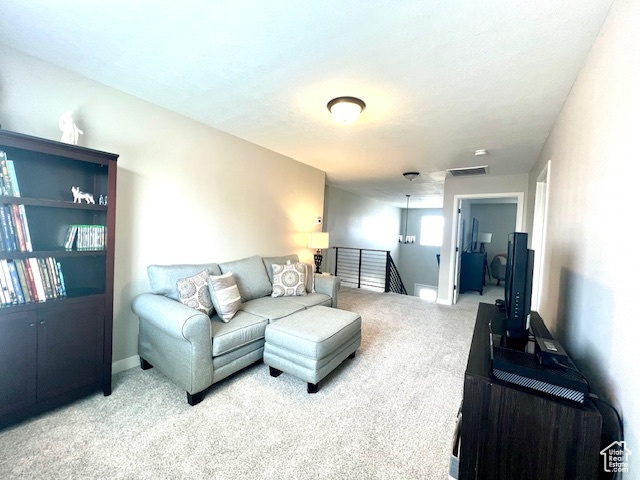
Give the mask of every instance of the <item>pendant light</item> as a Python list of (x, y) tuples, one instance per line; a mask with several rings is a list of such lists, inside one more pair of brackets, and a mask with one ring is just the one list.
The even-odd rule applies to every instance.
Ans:
[(406, 195), (407, 199), (407, 202), (405, 218), (405, 228), (404, 237), (404, 241), (403, 243), (402, 235), (399, 235), (399, 243), (410, 244), (408, 243), (413, 243), (416, 241), (413, 238), (410, 240), (407, 234), (408, 230), (408, 219), (409, 203), (410, 195), (408, 194)]

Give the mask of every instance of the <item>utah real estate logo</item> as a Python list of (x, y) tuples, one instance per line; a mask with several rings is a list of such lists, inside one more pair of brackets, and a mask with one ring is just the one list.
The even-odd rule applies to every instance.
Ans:
[(625, 441), (615, 441), (603, 449), (600, 453), (604, 458), (604, 472), (628, 472), (628, 465), (629, 461), (628, 457), (633, 453), (625, 447)]

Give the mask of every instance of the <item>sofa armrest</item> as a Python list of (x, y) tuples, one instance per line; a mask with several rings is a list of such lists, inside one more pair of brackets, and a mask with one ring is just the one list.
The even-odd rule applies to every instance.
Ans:
[(315, 275), (314, 282), (315, 280), (315, 292), (329, 295), (332, 299), (332, 307), (337, 308), (338, 306), (338, 294), (341, 285), (340, 278), (335, 276), (323, 275)]
[(208, 316), (163, 295), (145, 293), (133, 298), (132, 309), (140, 319), (138, 344), (140, 356), (192, 394), (202, 391), (213, 383), (212, 345), (211, 338), (211, 321)]

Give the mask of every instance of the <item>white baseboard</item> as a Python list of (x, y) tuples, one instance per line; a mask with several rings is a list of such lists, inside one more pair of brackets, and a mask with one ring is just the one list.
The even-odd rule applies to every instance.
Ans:
[(140, 366), (140, 359), (139, 355), (135, 355), (112, 363), (112, 375), (132, 368)]

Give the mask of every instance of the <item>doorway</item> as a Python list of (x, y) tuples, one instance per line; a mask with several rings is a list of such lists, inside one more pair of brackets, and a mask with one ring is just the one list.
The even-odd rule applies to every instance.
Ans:
[(538, 311), (540, 304), (541, 291), (544, 272), (544, 262), (547, 227), (547, 216), (549, 192), (549, 182), (551, 161), (548, 161), (546, 165), (537, 178), (531, 248), (534, 250), (534, 266), (531, 310)]
[[(515, 222), (509, 226), (498, 229), (500, 233), (496, 236), (494, 248), (490, 247), (488, 242), (485, 246), (488, 256), (487, 263), (491, 262), (494, 254), (500, 249), (501, 241), (504, 240), (505, 246), (504, 251), (506, 251), (506, 241), (507, 235), (503, 231), (522, 231), (524, 215), (524, 192), (519, 192), (507, 193), (459, 195), (454, 196), (454, 205), (452, 223), (453, 228), (452, 237), (456, 241), (452, 242), (451, 256), (448, 291), (453, 304), (457, 303), (460, 293), (460, 269), (462, 252), (468, 249), (471, 242), (471, 227), (474, 218), (471, 213), (472, 205), (486, 205), (515, 204)], [(485, 216), (484, 226), (486, 230), (494, 230), (497, 223), (489, 222)], [(502, 287), (491, 289), (491, 295), (500, 295)], [(493, 233), (483, 231), (483, 224), (479, 223), (479, 229), (480, 233)], [(469, 292), (464, 295), (478, 295), (478, 293)], [(488, 295), (486, 301), (491, 301)]]

